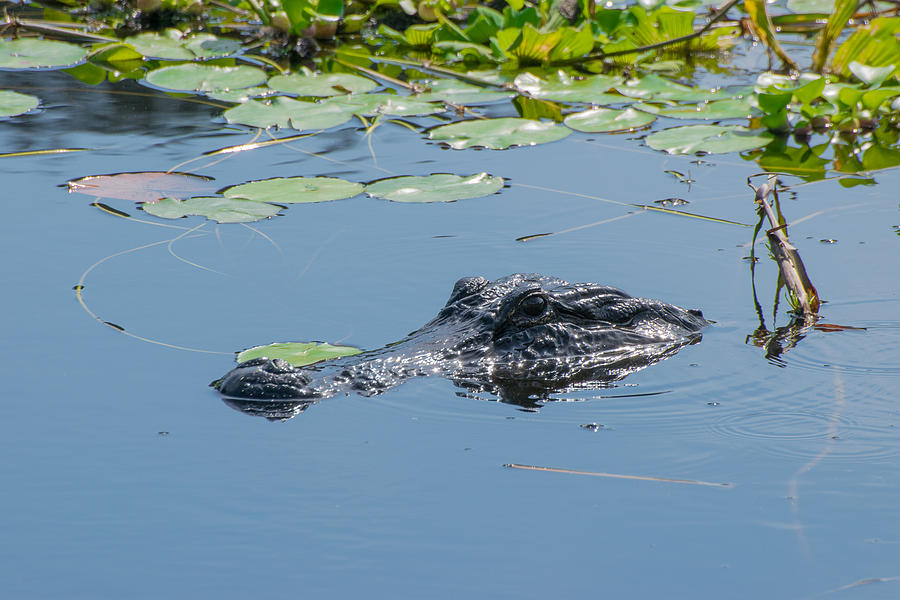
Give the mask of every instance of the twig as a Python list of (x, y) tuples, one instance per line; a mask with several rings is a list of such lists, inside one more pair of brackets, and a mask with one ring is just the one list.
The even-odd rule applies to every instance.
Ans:
[(769, 175), (766, 182), (758, 188), (753, 188), (748, 179), (748, 185), (755, 190), (755, 199), (768, 218), (771, 228), (766, 232), (773, 255), (778, 263), (781, 275), (785, 284), (798, 301), (802, 312), (807, 320), (814, 320), (820, 304), (817, 292), (808, 277), (798, 251), (789, 241), (786, 231), (786, 225), (780, 223), (773, 210), (767, 201), (768, 195), (775, 192), (775, 186), (778, 178), (774, 175)]
[(576, 470), (539, 466), (535, 466), (509, 463), (502, 465), (507, 468), (552, 472), (570, 474), (584, 475), (622, 479), (648, 481), (672, 483), (731, 488), (734, 486), (730, 483), (719, 483), (694, 480), (677, 479), (645, 476), (618, 474)]

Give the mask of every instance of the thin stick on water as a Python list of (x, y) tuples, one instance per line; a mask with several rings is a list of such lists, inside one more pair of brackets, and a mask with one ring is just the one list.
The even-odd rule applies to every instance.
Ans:
[(594, 476), (610, 478), (658, 482), (684, 484), (728, 488), (735, 487), (730, 483), (726, 483), (708, 482), (704, 481), (645, 476), (586, 471), (540, 466), (526, 465), (511, 463), (503, 464), (504, 467), (509, 468), (570, 474)]

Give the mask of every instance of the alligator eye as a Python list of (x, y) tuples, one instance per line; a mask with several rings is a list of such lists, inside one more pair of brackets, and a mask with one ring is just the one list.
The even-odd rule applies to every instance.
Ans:
[(534, 318), (542, 315), (547, 307), (547, 300), (543, 295), (535, 294), (525, 298), (519, 303), (518, 307), (524, 315)]

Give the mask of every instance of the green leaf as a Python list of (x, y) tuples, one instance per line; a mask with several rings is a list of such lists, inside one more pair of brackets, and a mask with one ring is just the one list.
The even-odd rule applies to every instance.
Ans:
[(779, 112), (786, 108), (790, 103), (792, 97), (792, 93), (779, 93), (775, 94), (765, 93), (759, 93), (757, 96), (757, 102), (761, 110), (765, 113), (770, 114), (774, 114)]
[(266, 81), (267, 77), (263, 70), (245, 65), (230, 67), (223, 67), (189, 63), (173, 66), (169, 66), (154, 70), (147, 74), (146, 81), (153, 86), (168, 90), (178, 91), (213, 92), (246, 88), (258, 85)]
[(131, 46), (145, 58), (169, 60), (192, 60), (196, 55), (183, 45), (181, 39), (182, 35), (180, 31), (173, 29), (168, 29), (161, 33), (143, 32), (122, 40)]
[(475, 105), (489, 103), (510, 98), (516, 94), (512, 92), (500, 92), (466, 83), (453, 79), (441, 79), (430, 82), (428, 91), (411, 97), (424, 102), (441, 101), (461, 105)]
[(743, 118), (749, 118), (760, 113), (745, 100), (719, 100), (711, 102), (693, 105), (672, 107), (659, 110), (658, 115), (684, 119), (696, 119), (713, 120)]
[(183, 201), (172, 198), (167, 198), (151, 203), (145, 203), (141, 206), (147, 214), (168, 219), (174, 219), (192, 215), (203, 216), (220, 223), (254, 222), (277, 215), (281, 207), (266, 203), (237, 198), (209, 197), (194, 197)]
[(224, 116), (229, 123), (235, 123), (264, 128), (275, 126), (282, 128), (293, 128), (299, 130), (323, 130), (343, 124), (352, 119), (352, 113), (340, 106), (326, 103), (316, 103), (304, 102), (282, 97), (276, 97), (269, 101), (261, 101), (251, 100), (225, 111)]
[(269, 202), (278, 204), (295, 203), (309, 203), (331, 201), (353, 197), (363, 191), (364, 186), (360, 183), (352, 182), (337, 178), (325, 177), (299, 177), (275, 178), (255, 181), (226, 188), (222, 193), (229, 198), (241, 198), (261, 202)]
[(429, 176), (403, 176), (384, 179), (368, 184), (365, 189), (366, 193), (374, 197), (382, 198), (397, 202), (452, 202), (458, 200), (485, 196), (498, 192), (504, 185), (504, 179), (483, 172), (469, 176), (462, 176), (450, 174), (433, 174)]
[(308, 343), (300, 342), (285, 342), (253, 347), (238, 353), (236, 358), (239, 363), (256, 358), (283, 359), (296, 367), (300, 367), (331, 359), (359, 354), (361, 350), (355, 347), (343, 346), (336, 346), (326, 343), (312, 342)]
[(586, 102), (594, 104), (608, 104), (629, 101), (629, 99), (617, 95), (604, 93), (611, 88), (623, 83), (622, 78), (617, 76), (595, 75), (589, 76), (582, 79), (573, 79), (562, 73), (558, 73), (556, 81), (545, 81), (530, 73), (521, 73), (514, 81), (515, 87), (522, 92), (541, 99), (564, 102)]
[(268, 85), (271, 89), (301, 96), (325, 97), (343, 95), (347, 93), (363, 93), (371, 91), (377, 88), (378, 84), (372, 80), (367, 78), (345, 73), (322, 73), (311, 75), (276, 75), (269, 80)]
[(182, 43), (184, 47), (192, 52), (197, 58), (206, 60), (216, 58), (232, 56), (241, 52), (243, 47), (239, 41), (226, 38), (221, 38), (209, 33), (197, 33), (182, 39)]
[(549, 58), (550, 62), (557, 61), (566, 60), (586, 55), (592, 51), (594, 46), (594, 39), (591, 25), (587, 24), (578, 29), (567, 27), (560, 28), (561, 36), (559, 41), (550, 53)]
[(652, 148), (665, 151), (671, 154), (692, 154), (697, 152), (714, 153), (724, 153), (735, 152), (759, 148), (771, 142), (774, 136), (767, 131), (749, 130), (745, 128), (710, 125), (689, 125), (656, 132), (648, 136), (645, 141)]
[(560, 140), (571, 134), (571, 130), (552, 123), (519, 118), (498, 118), (490, 119), (464, 121), (438, 127), (430, 130), (428, 138), (445, 142), (456, 150), (471, 147), (484, 147), (494, 149), (503, 149), (515, 146), (528, 146)]
[[(861, 81), (866, 85), (873, 88), (879, 86), (896, 71), (896, 66), (893, 64), (882, 67), (875, 67), (866, 65), (853, 61), (848, 66), (849, 70)], [(897, 61), (900, 65), (900, 56), (898, 56)]]
[(0, 68), (9, 69), (30, 69), (71, 66), (83, 61), (89, 51), (76, 45), (65, 42), (31, 38), (21, 38), (13, 40), (0, 40)]
[(831, 48), (850, 18), (852, 18), (859, 4), (858, 0), (836, 0), (833, 8), (824, 28), (818, 33), (812, 63), (812, 71), (821, 72), (830, 53)]
[(649, 75), (637, 80), (630, 80), (615, 87), (618, 91), (626, 96), (643, 100), (677, 100), (688, 101), (698, 99), (697, 94), (700, 90), (679, 84), (654, 75)]
[(657, 118), (653, 115), (630, 108), (619, 110), (596, 108), (569, 115), (564, 120), (565, 125), (578, 131), (592, 133), (626, 131), (631, 131), (645, 127), (650, 124)]
[(422, 101), (415, 97), (401, 96), (390, 94), (365, 94), (363, 95), (341, 96), (327, 99), (320, 104), (341, 108), (349, 114), (355, 114), (372, 116), (377, 115), (404, 116), (426, 115), (444, 112), (444, 105)]
[(38, 107), (40, 103), (39, 98), (29, 95), (7, 90), (0, 90), (0, 117), (11, 117), (23, 114)]
[(303, 30), (307, 28), (311, 25), (313, 16), (315, 12), (315, 6), (308, 0), (282, 0), (282, 5), (291, 25), (291, 32), (296, 35), (303, 36)]

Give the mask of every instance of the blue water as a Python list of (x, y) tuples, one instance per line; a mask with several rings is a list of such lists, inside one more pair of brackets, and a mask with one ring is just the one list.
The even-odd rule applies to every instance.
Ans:
[[(88, 89), (61, 73), (0, 74), (0, 85), (39, 95), (46, 109), (0, 123), (2, 151), (84, 146), (80, 153), (1, 159), (3, 283), (3, 434), (0, 438), (0, 594), (7, 598), (306, 597), (542, 598), (604, 595), (615, 598), (813, 598), (896, 598), (900, 592), (900, 408), (900, 311), (897, 171), (876, 174), (877, 185), (844, 189), (835, 180), (801, 187), (782, 206), (790, 222), (823, 211), (789, 229), (823, 300), (822, 321), (866, 330), (812, 331), (776, 360), (745, 340), (758, 326), (749, 274), (750, 228), (636, 210), (597, 199), (643, 203), (676, 196), (691, 200), (682, 210), (752, 224), (755, 210), (744, 180), (759, 168), (737, 156), (707, 157), (708, 165), (654, 152), (633, 137), (572, 135), (566, 142), (501, 152), (443, 150), (402, 127), (381, 126), (372, 135), (373, 159), (364, 136), (351, 126), (298, 142), (188, 164), (220, 187), (274, 176), (329, 175), (364, 181), (395, 174), (492, 172), (511, 181), (499, 195), (447, 204), (405, 205), (362, 197), (325, 204), (291, 206), (282, 217), (244, 227), (152, 219), (124, 200), (105, 203), (146, 221), (198, 230), (173, 229), (119, 218), (90, 207), (93, 197), (66, 193), (65, 181), (93, 174), (167, 169), (210, 150), (250, 141), (252, 133), (223, 127), (216, 108), (173, 100), (132, 83)], [(322, 340), (372, 348), (396, 340), (433, 317), (461, 275), (496, 277), (522, 270), (615, 285), (631, 293), (702, 309), (715, 322), (702, 341), (608, 389), (565, 394), (536, 413), (469, 396), (440, 377), (410, 381), (380, 397), (333, 397), (284, 422), (272, 422), (233, 411), (206, 385), (232, 367), (234, 350), (275, 341)], [(783, 312), (771, 322), (777, 272), (760, 241), (756, 282), (768, 329), (787, 324)], [(505, 463), (732, 484), (716, 487), (507, 469)], [(83, 281), (88, 309), (133, 335), (211, 353), (180, 350), (130, 337), (91, 318), (71, 290), (90, 267)], [(616, 221), (523, 243), (515, 238), (622, 217)], [(665, 170), (691, 171), (690, 189)]]

